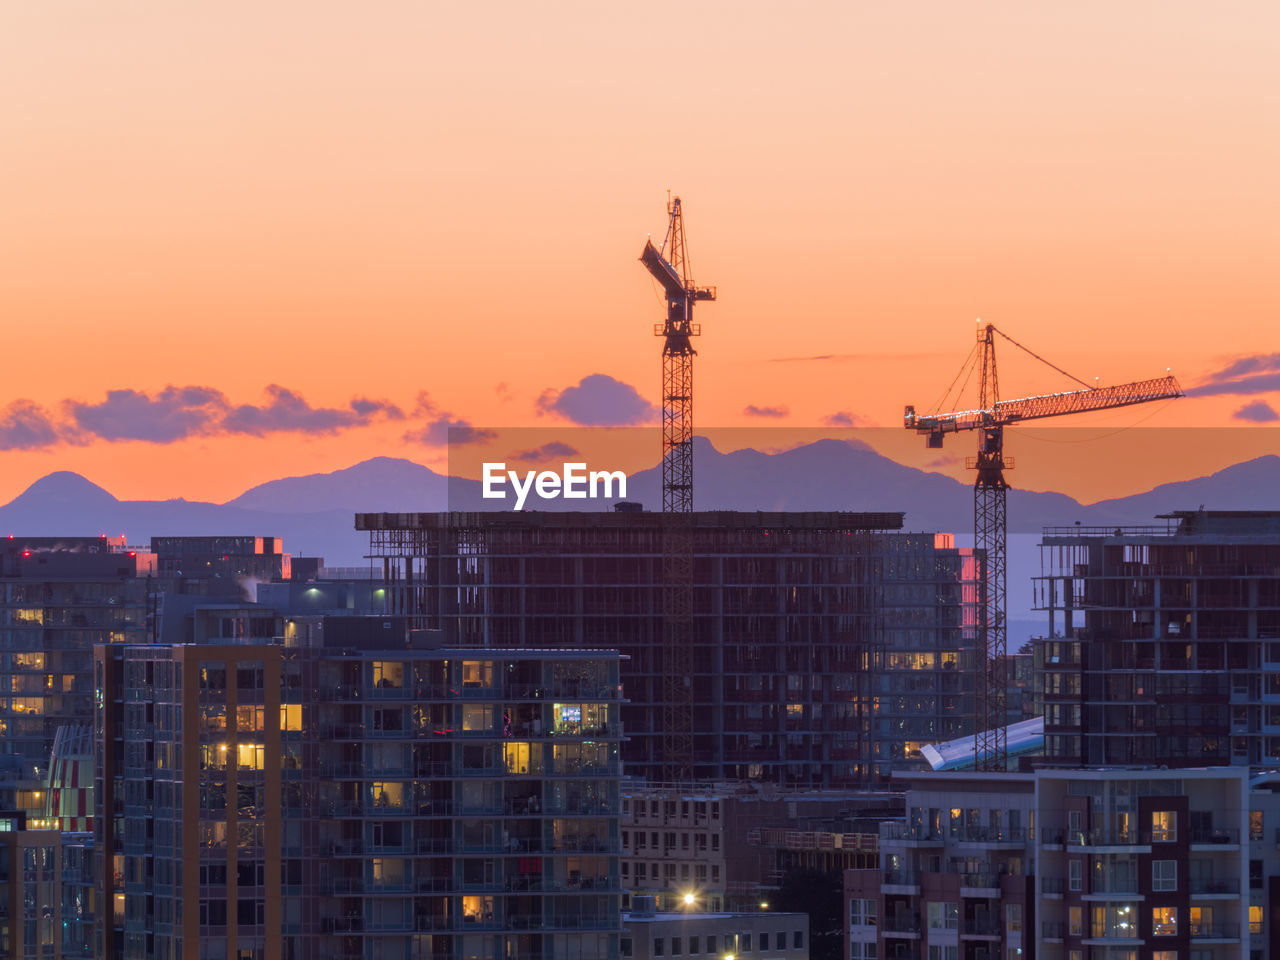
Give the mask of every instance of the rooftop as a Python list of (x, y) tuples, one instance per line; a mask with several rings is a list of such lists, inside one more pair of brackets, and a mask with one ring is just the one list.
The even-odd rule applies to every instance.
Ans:
[[(664, 522), (664, 514), (657, 512), (496, 511), (463, 513), (355, 513), (355, 529), (365, 531), (427, 529), (485, 528), (612, 529), (660, 528)], [(904, 524), (902, 512), (769, 512), (699, 511), (688, 515), (688, 523), (696, 528), (758, 529), (900, 530)]]

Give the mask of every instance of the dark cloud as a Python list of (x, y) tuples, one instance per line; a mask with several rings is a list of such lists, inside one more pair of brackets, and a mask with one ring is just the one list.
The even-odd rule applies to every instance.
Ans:
[(455, 418), (446, 413), (430, 423), (422, 429), (408, 432), (403, 435), (404, 441), (434, 446), (461, 445), (475, 443), (486, 443), (496, 438), (497, 434), (493, 431), (476, 427), (461, 418)]
[(744, 414), (752, 417), (773, 418), (781, 418), (785, 417), (789, 414), (789, 410), (785, 405), (776, 407), (762, 406), (751, 404), (744, 408)]
[(511, 454), (509, 459), (518, 462), (532, 462), (536, 463), (579, 456), (580, 452), (569, 444), (558, 441), (553, 441), (544, 444), (537, 448), (522, 451)]
[(869, 425), (866, 419), (849, 411), (839, 411), (822, 418), (822, 423), (827, 426), (848, 427), (863, 427)]
[(926, 467), (937, 468), (959, 464), (962, 460), (961, 456), (953, 455), (943, 455), (926, 463)]
[(1280, 419), (1280, 415), (1265, 401), (1258, 400), (1245, 405), (1232, 414), (1234, 419), (1257, 423), (1273, 422)]
[(346, 409), (313, 407), (299, 394), (276, 383), (265, 388), (269, 401), (266, 405), (243, 404), (234, 408), (221, 420), (219, 432), (263, 436), (269, 433), (286, 432), (323, 435), (366, 424), (378, 414), (387, 412), (389, 408), (399, 414), (399, 409), (382, 401), (356, 400)]
[(577, 385), (560, 390), (548, 389), (537, 399), (536, 406), (539, 413), (558, 414), (582, 426), (614, 426), (637, 425), (651, 422), (656, 416), (656, 409), (630, 385), (603, 374), (593, 374), (583, 378)]
[(268, 403), (232, 405), (220, 390), (204, 386), (167, 387), (153, 395), (131, 389), (109, 391), (101, 403), (70, 401), (63, 404), (69, 421), (62, 433), (70, 442), (87, 442), (98, 439), (110, 442), (133, 441), (166, 444), (197, 436), (245, 434), (259, 437), (273, 433), (331, 434), (344, 429), (366, 425), (375, 418), (404, 419), (403, 410), (388, 401), (357, 398), (346, 408), (313, 408), (300, 394), (274, 383), (266, 389)]
[(1236, 359), (1223, 368), (1208, 375), (1202, 383), (1185, 391), (1187, 396), (1250, 395), (1280, 390), (1280, 353), (1254, 355)]
[(31, 401), (20, 399), (9, 404), (0, 414), (0, 450), (29, 450), (51, 446), (59, 440), (59, 431), (46, 410)]
[(178, 387), (169, 386), (153, 396), (133, 389), (109, 390), (105, 401), (95, 404), (68, 400), (65, 406), (75, 430), (84, 435), (113, 442), (134, 440), (160, 444), (175, 442), (191, 436), (215, 433), (229, 406), (225, 395), (217, 389), (197, 386)]
[(374, 400), (362, 397), (351, 400), (351, 409), (361, 416), (371, 417), (380, 413), (388, 419), (393, 420), (401, 420), (405, 418), (404, 412), (396, 405), (384, 400)]

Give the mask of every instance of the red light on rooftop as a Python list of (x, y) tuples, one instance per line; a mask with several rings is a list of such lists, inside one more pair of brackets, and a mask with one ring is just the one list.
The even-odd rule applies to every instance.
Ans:
[(31, 552), (28, 550), (24, 550), (22, 554), (23, 558), (31, 556)]
[(129, 557), (136, 557), (136, 552), (134, 551), (129, 551), (128, 554)]

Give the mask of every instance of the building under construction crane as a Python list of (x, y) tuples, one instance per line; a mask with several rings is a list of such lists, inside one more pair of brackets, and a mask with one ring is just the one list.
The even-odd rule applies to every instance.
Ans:
[[(912, 405), (905, 408), (905, 427), (927, 436), (928, 447), (940, 448), (946, 434), (969, 430), (978, 432), (978, 454), (966, 464), (977, 471), (974, 488), (974, 545), (985, 559), (984, 595), (980, 608), (975, 687), (975, 761), (978, 769), (1001, 770), (1007, 768), (1006, 714), (1007, 624), (1007, 483), (1003, 471), (1013, 466), (1013, 458), (1004, 456), (1003, 427), (1023, 421), (1108, 409), (1183, 396), (1175, 378), (1169, 376), (1108, 387), (1093, 387), (1042, 358), (990, 324), (979, 325), (976, 344), (952, 386), (978, 373), (979, 394), (977, 408), (919, 416)], [(995, 347), (995, 334), (1085, 388), (1007, 401), (999, 400)]]
[(665, 779), (676, 782), (693, 776), (693, 692), (690, 647), (692, 629), (693, 537), (689, 524), (693, 510), (693, 356), (691, 338), (700, 334), (700, 326), (691, 321), (695, 302), (716, 300), (715, 287), (698, 287), (692, 282), (680, 197), (668, 202), (669, 225), (660, 249), (647, 240), (640, 260), (663, 288), (667, 307), (666, 322), (655, 325), (654, 334), (663, 338), (662, 417), (663, 577), (663, 752), (666, 764)]

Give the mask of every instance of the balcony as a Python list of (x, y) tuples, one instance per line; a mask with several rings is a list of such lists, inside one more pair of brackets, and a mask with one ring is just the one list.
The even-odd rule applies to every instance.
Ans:
[(1235, 829), (1208, 827), (1197, 828), (1193, 827), (1190, 832), (1190, 844), (1215, 845), (1239, 845), (1239, 831)]
[(1048, 941), (1061, 941), (1065, 937), (1066, 931), (1065, 923), (1053, 921), (1043, 921), (1041, 925), (1041, 938)]
[(1208, 897), (1233, 897), (1239, 894), (1240, 885), (1238, 879), (1197, 879), (1191, 880), (1191, 892), (1193, 896)]
[(1190, 936), (1193, 941), (1210, 941), (1233, 942), (1238, 941), (1240, 930), (1238, 924), (1216, 923), (1207, 924), (1203, 923), (1190, 923)]
[(894, 914), (884, 917), (880, 925), (884, 937), (899, 937), (918, 938), (921, 933), (921, 923), (918, 915), (905, 914)]
[(980, 916), (965, 919), (960, 929), (960, 937), (968, 938), (1001, 937), (1004, 933), (1000, 922), (995, 916)]

